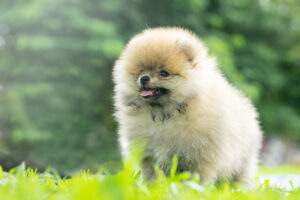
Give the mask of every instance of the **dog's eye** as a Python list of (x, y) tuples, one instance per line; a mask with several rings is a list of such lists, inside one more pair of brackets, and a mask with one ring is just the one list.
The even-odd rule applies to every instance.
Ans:
[(169, 76), (169, 73), (163, 70), (162, 70), (159, 72), (160, 76), (166, 77)]

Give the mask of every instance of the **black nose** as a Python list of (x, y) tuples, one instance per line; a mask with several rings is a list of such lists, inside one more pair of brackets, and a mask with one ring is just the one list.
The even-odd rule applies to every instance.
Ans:
[(150, 77), (148, 76), (145, 76), (141, 77), (140, 81), (142, 85), (144, 85), (150, 81)]

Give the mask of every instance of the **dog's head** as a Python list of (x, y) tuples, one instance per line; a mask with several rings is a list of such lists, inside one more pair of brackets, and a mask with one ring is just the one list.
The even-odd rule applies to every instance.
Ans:
[(142, 107), (149, 107), (151, 111), (163, 112), (166, 118), (171, 117), (175, 111), (183, 113), (187, 104), (188, 100), (196, 97), (201, 93), (201, 89), (207, 78), (205, 74), (206, 69), (211, 68), (203, 65), (209, 64), (208, 60), (207, 51), (201, 42), (192, 34), (185, 30), (177, 28), (158, 28), (147, 30), (136, 36), (129, 42), (115, 66), (114, 71), (114, 80), (116, 84), (115, 90), (116, 94), (116, 100), (122, 102), (123, 106), (130, 106), (138, 109)]

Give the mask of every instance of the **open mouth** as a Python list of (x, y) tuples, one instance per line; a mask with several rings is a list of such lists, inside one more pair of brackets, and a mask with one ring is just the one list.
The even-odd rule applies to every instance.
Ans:
[(157, 98), (161, 96), (165, 95), (169, 93), (169, 90), (165, 88), (142, 88), (140, 95), (144, 98)]

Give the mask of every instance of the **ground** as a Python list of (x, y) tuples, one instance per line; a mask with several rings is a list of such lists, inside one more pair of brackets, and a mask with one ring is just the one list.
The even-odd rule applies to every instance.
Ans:
[(252, 190), (247, 189), (225, 183), (217, 186), (211, 185), (204, 187), (198, 185), (198, 177), (187, 173), (175, 174), (176, 166), (173, 167), (170, 177), (165, 177), (163, 173), (157, 169), (158, 178), (155, 182), (149, 183), (144, 182), (140, 176), (140, 171), (136, 169), (136, 165), (132, 163), (125, 163), (124, 169), (113, 175), (105, 173), (103, 169), (96, 173), (92, 174), (87, 171), (83, 171), (68, 178), (61, 178), (55, 171), (50, 169), (42, 173), (38, 173), (34, 170), (28, 169), (23, 165), (4, 173), (0, 168), (0, 195), (1, 199), (28, 199), (32, 200), (51, 199), (108, 199), (127, 199), (131, 200), (138, 199), (206, 199), (249, 199), (253, 200), (260, 199), (264, 200), (269, 199), (275, 200), (278, 199), (300, 199), (300, 168), (291, 166), (281, 167), (261, 167), (259, 172), (257, 184), (256, 188)]

